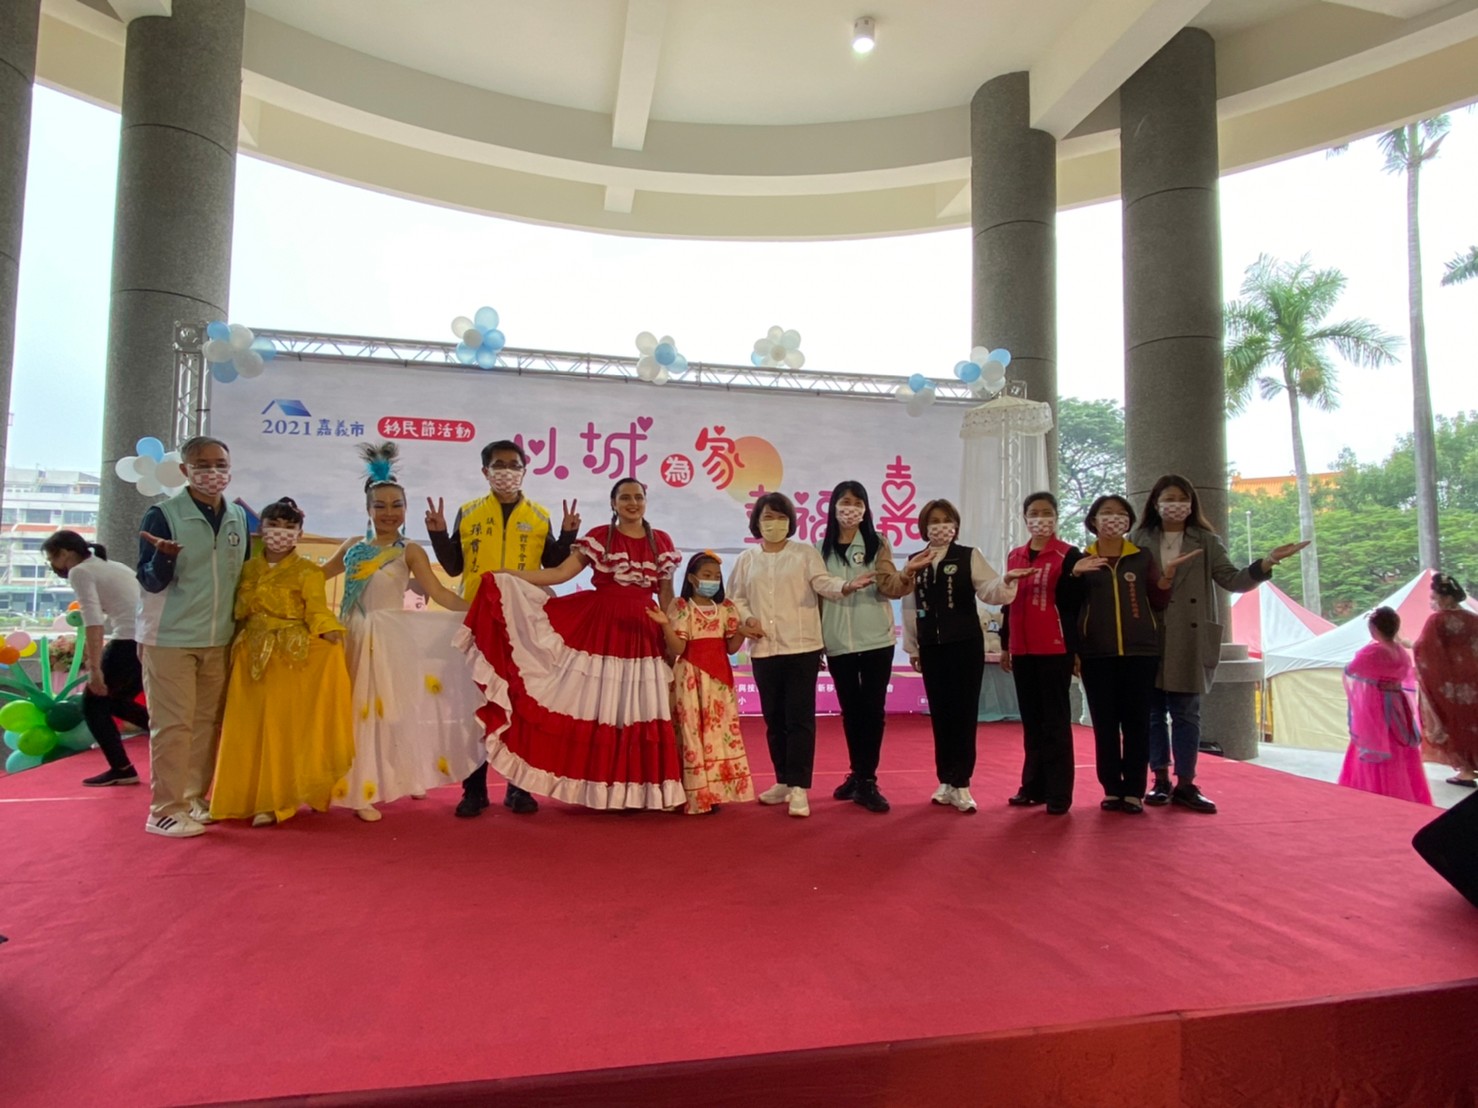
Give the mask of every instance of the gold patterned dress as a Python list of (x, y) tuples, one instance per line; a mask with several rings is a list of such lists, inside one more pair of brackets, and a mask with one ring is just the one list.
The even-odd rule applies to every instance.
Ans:
[(702, 814), (721, 804), (754, 800), (750, 770), (740, 731), (738, 707), (725, 641), (739, 626), (739, 613), (732, 601), (705, 605), (687, 600), (677, 600), (671, 618), (673, 630), (686, 644), (674, 667), (674, 719), (680, 750), (687, 814)]
[(249, 559), (242, 573), (235, 604), (238, 631), (232, 647), (232, 665), (210, 809), (213, 818), (224, 819), (273, 814), (279, 822), (291, 818), (304, 803), (322, 812), (328, 809), (335, 784), (345, 777), (353, 761), (354, 743), (351, 691), (343, 647), (318, 637), (327, 632), (345, 630), (327, 606), (323, 572), (295, 553), (272, 566), (259, 554)]

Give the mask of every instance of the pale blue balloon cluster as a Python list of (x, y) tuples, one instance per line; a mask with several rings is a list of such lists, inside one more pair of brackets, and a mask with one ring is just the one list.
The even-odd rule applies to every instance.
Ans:
[(206, 338), (202, 351), (212, 377), (221, 384), (229, 384), (239, 377), (254, 378), (262, 373), (267, 362), (276, 357), (275, 346), (270, 339), (256, 337), (250, 329), (241, 324), (229, 324), (224, 321), (213, 321), (206, 326)]
[(498, 327), (500, 320), (498, 312), (490, 306), (483, 306), (477, 310), (472, 318), (458, 317), (451, 322), (452, 330), (459, 340), (455, 353), (459, 362), (468, 365), (476, 365), (484, 369), (491, 369), (496, 366), (498, 353), (506, 346), (506, 337)]
[(669, 334), (659, 338), (651, 332), (644, 331), (636, 336), (635, 345), (640, 355), (636, 367), (637, 375), (641, 380), (657, 384), (664, 384), (673, 376), (680, 376), (688, 370), (688, 359), (681, 354), (674, 339)]
[[(969, 386), (975, 397), (986, 398), (999, 392), (1005, 385), (1005, 369), (1011, 361), (1011, 353), (1003, 348), (991, 349), (981, 346), (972, 349), (970, 359), (957, 362), (952, 370), (956, 378)], [(896, 397), (906, 403), (910, 416), (918, 416), (935, 401), (936, 389), (935, 383), (920, 373), (914, 373), (898, 386)]]

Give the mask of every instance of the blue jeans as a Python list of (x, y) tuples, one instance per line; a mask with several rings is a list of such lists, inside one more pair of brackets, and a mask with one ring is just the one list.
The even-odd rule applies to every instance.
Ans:
[(1149, 744), (1150, 767), (1158, 774), (1164, 774), (1171, 764), (1173, 751), (1174, 774), (1180, 782), (1188, 784), (1194, 781), (1201, 734), (1199, 695), (1168, 692), (1156, 688), (1152, 693)]

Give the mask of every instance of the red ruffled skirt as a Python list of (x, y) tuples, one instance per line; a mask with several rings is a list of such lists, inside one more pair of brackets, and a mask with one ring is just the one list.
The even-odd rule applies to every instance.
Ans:
[(457, 641), (485, 698), (477, 713), (484, 727), (490, 766), (523, 790), (596, 809), (669, 809), (685, 803), (677, 744), (671, 718), (671, 671), (665, 659), (661, 629), (645, 613), (654, 605), (649, 591), (615, 585), (556, 597), (516, 577), (486, 574)]

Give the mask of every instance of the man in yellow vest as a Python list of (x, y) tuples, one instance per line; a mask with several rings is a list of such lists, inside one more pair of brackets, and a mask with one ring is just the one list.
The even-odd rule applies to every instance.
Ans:
[[(440, 565), (448, 574), (461, 576), (461, 594), (470, 602), (475, 596), (484, 572), (503, 570), (528, 570), (559, 565), (567, 559), (581, 523), (575, 500), (564, 504), (560, 533), (553, 537), (549, 512), (523, 495), (521, 486), (529, 458), (515, 441), (501, 440), (487, 444), (481, 451), (482, 469), (491, 493), (462, 505), (450, 533), (446, 525), (443, 500), (429, 501), (425, 519), (428, 535)], [(463, 795), (454, 815), (470, 819), (489, 806), (486, 761), (463, 781)], [(531, 794), (509, 783), (503, 804), (517, 814), (532, 814), (539, 806)]]

